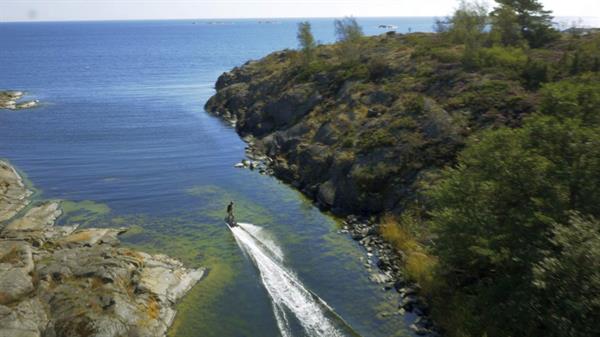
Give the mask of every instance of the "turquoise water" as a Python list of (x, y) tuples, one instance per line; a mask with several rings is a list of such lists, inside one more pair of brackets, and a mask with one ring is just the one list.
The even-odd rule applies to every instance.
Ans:
[[(244, 144), (230, 127), (204, 112), (203, 105), (213, 92), (213, 84), (223, 71), (276, 50), (295, 47), (296, 20), (285, 20), (270, 24), (260, 24), (255, 20), (230, 21), (213, 25), (206, 21), (178, 21), (0, 24), (0, 88), (26, 90), (29, 96), (43, 102), (39, 108), (19, 111), (0, 111), (0, 157), (10, 159), (40, 191), (40, 198), (66, 199), (63, 223), (80, 223), (84, 226), (131, 226), (130, 232), (123, 237), (125, 244), (151, 252), (162, 252), (178, 258), (191, 266), (204, 266), (210, 269), (208, 276), (178, 305), (179, 313), (170, 334), (174, 336), (252, 336), (265, 337), (282, 335), (273, 308), (272, 298), (252, 257), (244, 254), (222, 222), (225, 205), (235, 199), (238, 219), (262, 227), (285, 256), (278, 263), (306, 288), (327, 303), (340, 319), (350, 325), (344, 329), (366, 336), (409, 336), (405, 318), (398, 316), (381, 317), (382, 312), (395, 312), (393, 294), (370, 282), (360, 257), (365, 254), (349, 237), (337, 234), (336, 220), (321, 212), (297, 192), (273, 178), (232, 167), (243, 157)], [(367, 34), (383, 33), (378, 24), (395, 24), (400, 31), (430, 30), (433, 18), (389, 18), (360, 20)], [(315, 35), (322, 42), (333, 41), (333, 20), (313, 20)], [(290, 324), (291, 336), (311, 335), (299, 324)]]

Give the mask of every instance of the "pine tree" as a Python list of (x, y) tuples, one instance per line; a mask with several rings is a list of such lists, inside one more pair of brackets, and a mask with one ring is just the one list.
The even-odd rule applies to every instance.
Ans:
[[(513, 12), (519, 29), (521, 34), (528, 42), (530, 46), (534, 48), (542, 46), (556, 38), (557, 33), (552, 26), (552, 20), (551, 11), (545, 10), (542, 4), (537, 0), (495, 0), (499, 5), (492, 14), (493, 16), (506, 18), (508, 13)], [(511, 30), (510, 34), (515, 34)]]

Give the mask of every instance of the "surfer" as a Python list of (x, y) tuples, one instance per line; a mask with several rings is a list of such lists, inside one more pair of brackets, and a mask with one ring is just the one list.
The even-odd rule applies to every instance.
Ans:
[(232, 227), (237, 225), (233, 214), (233, 205), (235, 204), (231, 200), (227, 207), (227, 213), (226, 222)]

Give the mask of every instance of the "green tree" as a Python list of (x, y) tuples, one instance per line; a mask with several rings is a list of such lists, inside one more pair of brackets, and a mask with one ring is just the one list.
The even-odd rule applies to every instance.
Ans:
[(478, 51), (481, 47), (484, 35), (484, 31), (488, 20), (488, 10), (486, 6), (477, 2), (473, 2), (461, 1), (459, 7), (450, 18), (447, 19), (448, 26), (447, 33), (453, 42), (464, 44), (465, 48), (463, 56), (463, 64), (468, 68), (476, 68), (478, 61)]
[(364, 35), (362, 28), (358, 23), (354, 17), (346, 17), (340, 20), (336, 19), (334, 22), (335, 29), (335, 33), (338, 42), (346, 42), (355, 43), (359, 41)]
[[(516, 24), (519, 28), (520, 34), (527, 41), (532, 48), (540, 47), (557, 37), (557, 32), (552, 26), (552, 20), (551, 11), (545, 10), (542, 4), (537, 0), (495, 0), (499, 4), (491, 14), (497, 19), (501, 18), (502, 26), (497, 28), (503, 34), (501, 39), (509, 44), (514, 44), (516, 36), (510, 21), (516, 18)], [(511, 11), (514, 15), (510, 15)]]
[(523, 42), (523, 37), (518, 21), (517, 13), (515, 11), (511, 6), (505, 5), (496, 9), (491, 14), (491, 18), (492, 26), (491, 30), (492, 40), (506, 46), (520, 46)]
[(447, 20), (449, 24), (448, 32), (453, 42), (467, 44), (473, 41), (479, 42), (483, 36), (486, 25), (488, 21), (488, 10), (486, 6), (478, 2), (469, 2), (463, 0), (450, 18)]
[(347, 17), (343, 19), (334, 21), (335, 33), (338, 43), (338, 51), (343, 62), (349, 64), (355, 64), (359, 59), (361, 55), (361, 41), (364, 35), (361, 27), (353, 17)]
[(303, 63), (306, 68), (312, 60), (314, 56), (314, 51), (316, 47), (316, 43), (313, 35), (311, 29), (311, 24), (307, 21), (298, 23), (298, 28), (297, 37), (301, 50), (303, 57)]
[[(546, 258), (545, 252), (554, 248), (550, 239), (554, 223), (568, 223), (571, 210), (596, 216), (600, 215), (600, 128), (576, 118), (553, 116), (537, 116), (527, 120), (521, 129), (503, 128), (486, 132), (471, 140), (466, 149), (460, 154), (457, 167), (446, 172), (445, 177), (430, 193), (434, 206), (431, 223), (437, 237), (435, 251), (440, 259), (441, 275), (449, 288), (448, 293), (461, 298), (470, 318), (461, 328), (466, 335), (479, 336), (546, 336), (547, 317), (539, 315), (535, 309), (542, 300), (535, 285), (534, 268)], [(573, 327), (573, 329), (587, 329), (590, 327)]]

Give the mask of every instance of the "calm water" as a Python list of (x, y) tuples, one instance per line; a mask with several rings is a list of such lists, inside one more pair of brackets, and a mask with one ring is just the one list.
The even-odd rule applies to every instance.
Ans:
[[(381, 317), (382, 312), (396, 310), (389, 298), (395, 295), (370, 282), (360, 257), (364, 254), (352, 240), (336, 233), (336, 221), (321, 213), (294, 190), (272, 178), (231, 167), (243, 157), (244, 145), (232, 129), (203, 111), (204, 103), (214, 91), (212, 86), (219, 74), (250, 59), (255, 59), (278, 49), (295, 47), (296, 20), (263, 25), (252, 19), (211, 24), (207, 21), (192, 21), (0, 24), (0, 88), (26, 90), (30, 98), (40, 99), (43, 104), (39, 108), (21, 111), (0, 111), (0, 156), (17, 165), (40, 191), (39, 197), (68, 200), (62, 222), (77, 222), (85, 226), (131, 226), (131, 231), (123, 237), (126, 244), (152, 252), (163, 252), (181, 259), (191, 266), (207, 266), (210, 270), (208, 275), (179, 305), (179, 313), (171, 332), (171, 336), (277, 336), (281, 334), (272, 300), (274, 290), (263, 285), (264, 276), (253, 263), (255, 257), (244, 254), (222, 222), (225, 204), (230, 200), (236, 200), (238, 219), (264, 228), (263, 232), (283, 253), (278, 267), (290, 273), (285, 280), (298, 281), (328, 304), (355, 332), (363, 336), (408, 336), (405, 319), (401, 316)], [(360, 20), (368, 34), (382, 33), (377, 24), (399, 25), (399, 31), (430, 30), (432, 19), (414, 18)], [(323, 43), (334, 40), (332, 20), (313, 20), (315, 34)], [(290, 323), (292, 336), (306, 335), (301, 325)], [(271, 262), (263, 262), (263, 267), (268, 268)]]

